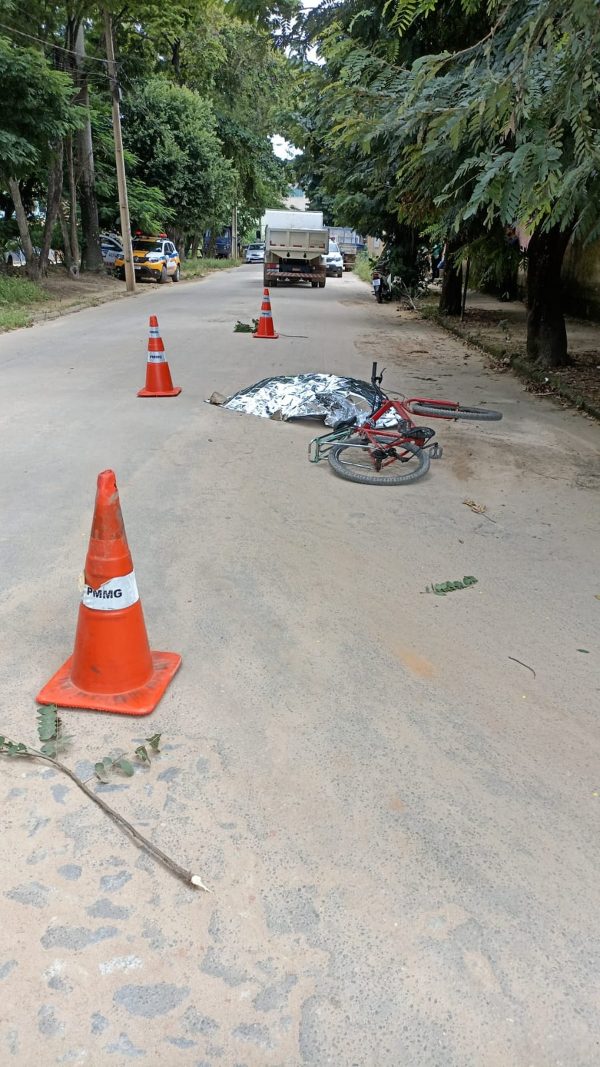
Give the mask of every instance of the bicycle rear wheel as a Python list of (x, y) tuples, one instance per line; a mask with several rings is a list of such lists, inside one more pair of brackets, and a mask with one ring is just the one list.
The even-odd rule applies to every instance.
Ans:
[(418, 415), (449, 419), (449, 420), (480, 421), (498, 421), (502, 419), (502, 413), (492, 410), (456, 405), (455, 407), (433, 401), (426, 403), (421, 403), (414, 401), (408, 405), (411, 412)]
[(363, 484), (376, 485), (402, 485), (416, 481), (426, 474), (430, 466), (429, 454), (411, 442), (405, 441), (397, 449), (397, 457), (390, 457), (390, 462), (378, 471), (372, 457), (374, 450), (373, 445), (343, 444), (333, 446), (328, 453), (328, 461), (335, 472), (345, 479)]

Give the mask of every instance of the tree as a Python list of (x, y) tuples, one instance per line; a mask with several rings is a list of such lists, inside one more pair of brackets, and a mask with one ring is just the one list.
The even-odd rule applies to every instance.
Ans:
[[(394, 162), (399, 217), (429, 219), (429, 230), (443, 236), (450, 234), (459, 246), (486, 228), (517, 225), (531, 234), (528, 257), (528, 353), (547, 367), (567, 362), (566, 334), (560, 298), (560, 272), (564, 252), (572, 234), (585, 243), (600, 234), (600, 21), (595, 0), (574, 0), (566, 6), (557, 0), (463, 0), (463, 9), (484, 27), (476, 40), (441, 51), (430, 52), (404, 65), (383, 60), (373, 52), (348, 51), (336, 87), (342, 101), (334, 141), (358, 144), (366, 157), (375, 145), (384, 158)], [(450, 8), (440, 0), (396, 0), (392, 23), (403, 34), (427, 34), (432, 17), (446, 14)]]
[[(285, 185), (283, 169), (273, 154), (269, 135), (276, 130), (278, 108), (288, 89), (290, 64), (280, 48), (297, 7), (297, 0), (281, 0), (273, 4), (257, 0), (171, 0), (167, 6), (158, 0), (27, 0), (0, 0), (1, 21), (18, 44), (30, 34), (46, 69), (62, 69), (71, 81), (70, 105), (79, 120), (54, 142), (53, 154), (39, 151), (32, 170), (21, 180), (20, 191), (49, 209), (48, 237), (56, 206), (68, 265), (76, 269), (82, 245), (82, 267), (95, 270), (100, 264), (99, 223), (114, 225), (118, 214), (115, 181), (105, 144), (110, 133), (109, 94), (101, 10), (106, 6), (114, 12), (125, 125), (131, 115), (142, 122), (141, 131), (126, 126), (132, 220), (147, 229), (170, 223), (179, 241), (186, 234), (199, 236), (204, 225), (219, 229), (228, 221), (234, 201), (244, 225), (259, 216), (267, 204), (277, 202)], [(0, 85), (4, 106), (22, 96), (12, 77)], [(146, 121), (155, 104), (160, 113), (160, 121)], [(19, 205), (21, 219), (26, 221), (27, 203)], [(146, 144), (146, 127), (152, 135), (152, 144)]]
[(366, 5), (361, 0), (347, 0), (342, 4), (329, 4), (307, 14), (302, 21), (296, 51), (302, 57), (310, 45), (318, 48), (320, 64), (300, 59), (299, 88), (288, 121), (290, 136), (304, 151), (293, 163), (299, 180), (307, 193), (312, 207), (322, 207), (329, 222), (353, 227), (361, 233), (383, 238), (392, 267), (410, 285), (417, 281), (419, 270), (418, 260), (419, 232), (414, 220), (402, 217), (398, 204), (397, 161), (386, 151), (385, 134), (367, 128), (368, 116), (360, 86), (369, 95), (368, 82), (379, 78), (396, 64), (409, 47), (390, 27), (384, 0)]
[[(52, 229), (57, 215), (62, 187), (62, 152), (63, 138), (77, 129), (82, 120), (80, 111), (72, 102), (72, 84), (68, 76), (51, 68), (41, 51), (15, 45), (5, 37), (0, 38), (0, 173), (10, 190), (15, 209), (21, 242), (27, 259), (27, 271), (36, 280), (46, 269)], [(40, 255), (34, 252), (26, 209), (22, 195), (22, 181), (37, 179), (47, 172), (45, 195), (46, 213)]]
[[(101, 249), (95, 173), (94, 148), (90, 110), (90, 99), (86, 58), (82, 11), (68, 18), (66, 30), (67, 47), (72, 51), (74, 61), (71, 66), (75, 83), (78, 88), (78, 100), (85, 112), (85, 119), (77, 133), (77, 150), (82, 239), (82, 268), (92, 271), (103, 270), (103, 263)], [(74, 214), (75, 206), (73, 202), (71, 210)]]
[[(73, 101), (81, 107), (79, 126), (74, 134), (66, 136), (63, 147), (65, 183), (68, 189), (68, 203), (63, 203), (60, 197), (58, 209), (67, 260), (78, 270), (80, 242), (82, 249), (82, 268), (99, 271), (103, 266), (101, 253), (95, 185), (94, 156), (91, 122), (89, 82), (99, 77), (106, 88), (106, 74), (99, 56), (87, 59), (83, 33), (100, 14), (100, 6), (90, 0), (64, 0), (58, 3), (48, 3), (43, 0), (0, 0), (3, 6), (2, 21), (16, 36), (17, 42), (24, 43), (23, 33), (35, 39), (38, 49), (45, 52), (48, 64), (68, 74), (73, 84)], [(81, 243), (78, 230), (79, 220), (81, 224)]]
[(229, 219), (236, 176), (229, 162), (224, 158), (216, 130), (216, 120), (210, 104), (194, 91), (171, 84), (164, 78), (156, 76), (126, 97), (124, 105), (124, 142), (135, 158), (134, 174), (136, 178), (160, 189), (171, 214), (170, 228), (174, 240), (183, 246), (187, 234), (201, 232), (211, 225), (221, 228)]
[[(223, 156), (230, 161), (235, 177), (235, 188), (231, 190), (230, 207), (235, 203), (243, 227), (260, 216), (265, 207), (279, 202), (286, 186), (286, 177), (282, 163), (274, 155), (269, 135), (276, 129), (278, 112), (289, 91), (290, 62), (275, 49), (270, 34), (261, 27), (257, 4), (254, 15), (247, 13), (253, 24), (245, 23), (234, 15), (232, 4), (192, 0), (186, 5), (176, 5), (176, 14), (167, 17), (160, 7), (148, 2), (137, 6), (135, 19), (121, 20), (118, 37), (124, 85), (132, 87), (147, 80), (149, 68), (174, 85), (193, 90), (203, 99), (210, 101)], [(219, 229), (227, 219), (220, 210), (213, 225)], [(186, 231), (192, 238), (197, 231), (188, 227)]]
[(409, 180), (418, 155), (431, 163), (449, 142), (455, 163), (454, 172), (439, 190), (436, 200), (454, 215), (454, 229), (481, 213), (485, 226), (518, 224), (530, 233), (528, 280), (528, 353), (548, 367), (567, 362), (567, 340), (560, 296), (560, 273), (564, 253), (573, 232), (584, 242), (600, 233), (600, 100), (596, 89), (600, 75), (600, 21), (594, 0), (579, 0), (564, 6), (553, 0), (531, 0), (526, 4), (505, 0), (493, 10), (494, 23), (488, 34), (465, 52), (429, 57), (404, 83), (405, 95), (401, 112), (407, 134), (420, 137), (420, 148), (399, 172)]

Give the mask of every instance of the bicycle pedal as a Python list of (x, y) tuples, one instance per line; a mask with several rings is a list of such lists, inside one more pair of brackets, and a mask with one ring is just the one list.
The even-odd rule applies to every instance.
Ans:
[(443, 446), (436, 443), (431, 450), (431, 459), (441, 459), (443, 455)]

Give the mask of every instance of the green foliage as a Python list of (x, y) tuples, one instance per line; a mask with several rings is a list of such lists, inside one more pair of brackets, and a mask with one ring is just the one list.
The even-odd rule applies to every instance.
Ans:
[(135, 157), (134, 176), (143, 182), (160, 189), (171, 214), (173, 225), (180, 232), (200, 232), (212, 223), (217, 229), (225, 225), (230, 215), (235, 179), (231, 164), (224, 158), (216, 131), (216, 121), (211, 105), (193, 90), (172, 85), (165, 78), (153, 77), (126, 98), (124, 135), (125, 143)]
[(355, 262), (354, 271), (362, 281), (370, 284), (374, 260), (373, 260), (366, 251), (358, 253)]
[(73, 86), (69, 77), (53, 68), (39, 50), (19, 47), (4, 36), (0, 36), (0, 175), (4, 178), (22, 178), (37, 174), (47, 165), (50, 152), (56, 141), (81, 123), (81, 111), (73, 102)]
[(162, 735), (161, 733), (155, 733), (150, 737), (146, 739), (152, 750), (152, 752), (156, 754), (160, 752), (160, 743)]
[[(269, 136), (278, 129), (278, 116), (292, 80), (292, 67), (280, 47), (298, 5), (296, 0), (285, 0), (273, 5), (253, 0), (234, 5), (230, 0), (173, 0), (166, 6), (154, 0), (130, 0), (120, 3), (107, 2), (112, 11), (121, 86), (131, 226), (149, 231), (170, 227), (177, 239), (209, 228), (219, 230), (228, 223), (235, 199), (240, 230), (254, 226), (265, 207), (279, 205), (287, 183), (284, 167), (273, 152)], [(102, 5), (79, 2), (53, 4), (32, 0), (27, 5), (27, 29), (41, 42), (30, 49), (22, 48), (23, 4), (6, 0), (0, 6), (7, 37), (0, 40), (0, 173), (27, 179), (21, 189), (30, 217), (36, 202), (45, 207), (46, 173), (51, 146), (84, 119), (77, 105), (78, 75), (70, 49), (83, 19), (87, 57), (85, 68), (89, 89), (99, 213), (101, 228), (120, 229), (108, 81), (106, 73)], [(67, 197), (66, 155), (63, 199)], [(0, 179), (0, 208), (4, 205)]]
[[(223, 184), (221, 200), (209, 221), (212, 229), (219, 229), (227, 222), (234, 197), (238, 207), (238, 225), (242, 231), (247, 224), (254, 224), (266, 206), (277, 206), (285, 189), (286, 177), (282, 162), (274, 156), (269, 136), (277, 127), (277, 115), (288, 92), (291, 68), (287, 59), (274, 47), (272, 34), (266, 30), (264, 19), (256, 14), (261, 10), (268, 23), (279, 18), (277, 9), (256, 5), (253, 15), (246, 11), (238, 18), (233, 4), (214, 0), (189, 0), (170, 5), (168, 12), (151, 1), (126, 8), (118, 27), (118, 44), (126, 100), (136, 100), (136, 118), (140, 111), (137, 100), (145, 84), (158, 76), (173, 86), (191, 90), (210, 105), (221, 154), (230, 162), (235, 185)], [(131, 112), (125, 107), (125, 139), (140, 163), (133, 162), (129, 172), (147, 182), (148, 159), (127, 132)], [(170, 219), (175, 231), (193, 233), (198, 219), (184, 224), (180, 216)], [(156, 182), (171, 208), (173, 200), (170, 182), (161, 185), (161, 174)], [(144, 124), (139, 134), (144, 138), (146, 131)]]
[(470, 587), (478, 582), (478, 579), (473, 576), (465, 576), (462, 580), (448, 581), (441, 583), (432, 583), (431, 586), (426, 587), (426, 592), (430, 592), (437, 595), (443, 596), (450, 592)]
[(38, 736), (41, 742), (40, 751), (45, 755), (55, 758), (64, 750), (72, 739), (72, 735), (65, 735), (63, 731), (63, 724), (58, 714), (57, 705), (38, 706), (37, 713), (38, 722), (37, 727)]
[(529, 229), (574, 228), (586, 239), (597, 235), (599, 225), (600, 101), (596, 90), (600, 76), (600, 23), (595, 2), (584, 0), (564, 6), (556, 0), (504, 0), (490, 8), (481, 3), (462, 4), (479, 22), (479, 39), (472, 40), (471, 31), (445, 51), (426, 52), (431, 16), (447, 13), (442, 3), (399, 0), (387, 11), (414, 51), (422, 38), (421, 56), (406, 66), (382, 61), (376, 50), (352, 49), (342, 59), (337, 83), (328, 90), (342, 98), (331, 138), (339, 149), (358, 145), (363, 163), (374, 153), (395, 170), (394, 194), (399, 217), (433, 225), (441, 235), (476, 221), (478, 226), (519, 223)]
[(233, 332), (240, 333), (255, 333), (258, 329), (259, 320), (256, 318), (250, 323), (245, 323), (240, 320), (237, 320), (233, 328)]
[[(307, 175), (310, 193), (332, 195), (335, 209), (354, 225), (398, 247), (404, 243), (398, 224), (407, 224), (431, 239), (448, 242), (448, 270), (442, 296), (447, 311), (457, 303), (448, 299), (455, 283), (456, 250), (479, 243), (478, 254), (497, 256), (498, 245), (480, 237), (515, 225), (531, 235), (528, 251), (528, 354), (548, 364), (559, 365), (567, 360), (566, 335), (560, 309), (560, 265), (571, 234), (582, 244), (600, 237), (600, 24), (597, 0), (458, 0), (451, 5), (440, 0), (386, 0), (383, 6), (358, 0), (341, 0), (314, 17), (312, 42), (326, 62), (304, 72), (307, 102), (296, 121), (297, 141), (306, 151), (296, 166)], [(487, 273), (480, 262), (477, 273)]]
[(0, 735), (0, 753), (4, 754), (10, 757), (16, 757), (21, 756), (29, 751), (24, 743), (17, 743)]
[[(131, 777), (135, 774), (133, 762), (123, 754), (115, 757), (106, 756), (95, 763), (94, 768), (96, 776), (105, 785), (109, 780), (112, 773), (118, 771), (122, 773), (127, 777)], [(144, 765), (151, 763), (151, 757), (146, 745), (139, 745), (134, 753), (137, 760)], [(153, 756), (160, 753), (160, 746), (161, 734), (157, 733), (145, 739)]]

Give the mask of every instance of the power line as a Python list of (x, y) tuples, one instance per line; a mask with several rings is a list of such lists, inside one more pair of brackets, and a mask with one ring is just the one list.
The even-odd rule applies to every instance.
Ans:
[[(48, 48), (52, 48), (65, 53), (75, 55), (81, 55), (76, 51), (59, 45), (52, 41), (45, 40), (37, 36), (26, 33), (15, 28), (2, 23), (0, 23), (0, 29), (4, 29), (10, 33), (14, 33), (43, 45)], [(85, 55), (85, 61), (89, 60), (100, 63), (105, 66), (109, 65), (107, 59)]]

